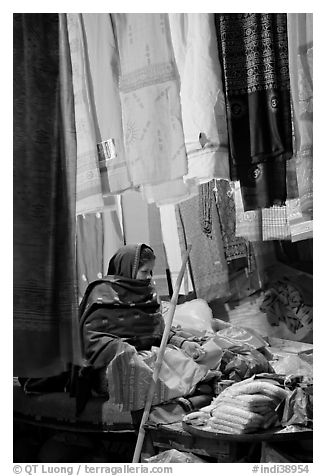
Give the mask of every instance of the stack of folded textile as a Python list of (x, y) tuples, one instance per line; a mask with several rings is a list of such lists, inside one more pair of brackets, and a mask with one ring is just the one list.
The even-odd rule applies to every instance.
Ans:
[(201, 409), (200, 415), (191, 419), (191, 415), (187, 415), (187, 422), (193, 425), (203, 426), (217, 432), (234, 434), (253, 433), (259, 431), (268, 429), (275, 425), (279, 424), (279, 420), (277, 410), (279, 406), (287, 396), (287, 391), (275, 382), (250, 379), (245, 380), (234, 384), (222, 391), (220, 395), (213, 399), (211, 405)]

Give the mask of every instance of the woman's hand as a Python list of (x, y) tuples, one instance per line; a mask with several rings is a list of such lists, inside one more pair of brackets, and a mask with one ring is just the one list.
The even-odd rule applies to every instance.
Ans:
[(181, 346), (181, 348), (185, 353), (196, 361), (198, 361), (204, 356), (205, 352), (205, 351), (197, 342), (189, 341), (184, 341)]

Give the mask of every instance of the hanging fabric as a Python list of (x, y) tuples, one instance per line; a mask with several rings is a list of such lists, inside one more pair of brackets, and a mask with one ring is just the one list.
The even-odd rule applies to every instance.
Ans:
[(154, 185), (182, 178), (187, 172), (187, 165), (183, 131), (182, 126), (179, 87), (177, 72), (174, 59), (168, 18), (168, 14), (114, 13), (113, 18), (120, 58), (120, 74), (119, 85), (121, 102), (125, 149), (128, 167), (130, 171), (132, 181), (135, 186), (148, 184)]
[(235, 181), (233, 185), (234, 189), (234, 198), (235, 202), (236, 214), (235, 235), (238, 237), (243, 237), (251, 242), (256, 241), (262, 241), (262, 218), (261, 209), (245, 211), (244, 208), (241, 192), (240, 181)]
[[(103, 275), (107, 274), (106, 273), (107, 267), (108, 262), (118, 249), (122, 247), (125, 243), (124, 239), (124, 235), (121, 222), (117, 210), (110, 210), (105, 209), (102, 214), (103, 226), (104, 241), (103, 248)], [(117, 202), (119, 201), (118, 197), (115, 197)], [(120, 205), (117, 203), (117, 209)]]
[(103, 199), (106, 207), (112, 205), (112, 193), (120, 193), (132, 187), (126, 163), (123, 138), (121, 105), (120, 101), (117, 72), (119, 68), (119, 57), (110, 15), (105, 13), (83, 13), (82, 18), (85, 31), (85, 39), (87, 46), (87, 52), (94, 104), (96, 125), (96, 137), (98, 146)]
[(247, 13), (245, 14), (216, 14), (216, 24), (225, 84), (228, 128), (231, 159), (231, 178), (240, 180), (245, 211), (277, 205), (285, 204), (286, 196), (286, 160), (292, 157), (292, 143), (287, 36), (287, 14)]
[(248, 259), (248, 245), (246, 240), (242, 237), (237, 237), (235, 233), (236, 217), (236, 213), (234, 195), (234, 188), (233, 183), (228, 180), (215, 180), (213, 191), (221, 227), (222, 237), (226, 259), (228, 263), (243, 258)]
[(159, 206), (171, 204), (176, 204), (188, 199), (198, 194), (198, 187), (196, 182), (188, 180), (186, 183), (183, 178), (179, 178), (181, 179), (177, 179), (159, 184), (153, 185), (145, 185), (139, 188), (143, 196), (147, 201), (149, 203), (155, 203)]
[(77, 167), (76, 214), (96, 212), (102, 210), (104, 206), (99, 169), (94, 114), (94, 105), (92, 97), (87, 54), (87, 47), (85, 43), (85, 36), (81, 14), (67, 13), (67, 23), (72, 65), (72, 75), (74, 96), (75, 112), (77, 147)]
[(147, 205), (148, 213), (148, 221), (149, 239), (148, 243), (155, 251), (156, 260), (155, 261), (155, 269), (154, 274), (155, 286), (159, 295), (162, 296), (169, 296), (168, 279), (168, 264), (164, 245), (161, 225), (159, 208), (155, 204)]
[(288, 27), (289, 60), (291, 87), (291, 96), (293, 107), (294, 143), (294, 152), (297, 162), (297, 176), (302, 212), (307, 218), (312, 218), (313, 182), (312, 170), (313, 150), (313, 17), (312, 13), (287, 13)]
[[(65, 264), (70, 267), (70, 289), (72, 297), (71, 304), (71, 343), (61, 345), (67, 345), (67, 352), (72, 352), (72, 363), (79, 365), (81, 364), (83, 352), (79, 330), (79, 322), (77, 309), (78, 297), (78, 290), (76, 270), (76, 188), (77, 160), (77, 147), (75, 121), (74, 101), (72, 77), (72, 67), (67, 25), (67, 18), (65, 14), (59, 13), (59, 62), (60, 84), (60, 98), (62, 129), (62, 138), (64, 150), (63, 156), (65, 161), (64, 168), (67, 176), (66, 180), (67, 186), (69, 225), (70, 233), (66, 234), (65, 240), (70, 241), (70, 247), (69, 258), (66, 258)], [(62, 343), (66, 343), (67, 337), (65, 334), (62, 339)], [(68, 285), (66, 290), (69, 291)]]
[(77, 242), (77, 267), (78, 289), (79, 300), (83, 297), (87, 287), (90, 283), (98, 279), (101, 279), (103, 275), (103, 270), (108, 264), (103, 262), (104, 234), (102, 213), (97, 212), (95, 213), (85, 214), (77, 216), (77, 234), (76, 238)]
[[(69, 91), (69, 78), (71, 74), (71, 67), (66, 58), (68, 43), (63, 36), (59, 39), (59, 14), (14, 14), (13, 20), (14, 56), (14, 154), (13, 176), (15, 193), (13, 198), (14, 226), (13, 340), (14, 348), (13, 374), (23, 377), (47, 377), (65, 371), (71, 363), (81, 364), (79, 333), (77, 325), (77, 303), (75, 263), (75, 170), (76, 158), (73, 152), (75, 147), (73, 131), (69, 131), (69, 136), (63, 141), (63, 132), (72, 118), (62, 114), (69, 110), (69, 104), (62, 110), (66, 96)], [(65, 25), (60, 22), (60, 33), (64, 32)], [(64, 94), (60, 99), (60, 83)], [(62, 73), (59, 73), (59, 61)]]
[[(164, 246), (166, 253), (169, 270), (171, 275), (172, 285), (173, 289), (174, 289), (182, 262), (182, 255), (180, 243), (178, 235), (177, 221), (175, 209), (175, 206), (171, 205), (165, 205), (159, 207), (162, 234)], [(188, 269), (186, 268), (183, 281), (181, 282), (180, 293), (186, 295), (193, 290), (192, 284), (190, 278)]]
[(188, 163), (188, 173), (184, 180), (193, 179), (200, 183), (207, 182), (214, 178), (230, 178), (229, 165), (228, 143), (225, 102), (222, 79), (222, 75), (217, 46), (214, 19), (214, 13), (170, 13), (169, 17), (173, 48), (180, 79), (180, 93), (183, 125)]
[(262, 209), (262, 235), (263, 241), (272, 240), (281, 240), (290, 239), (291, 237), (290, 229), (286, 206), (272, 206), (274, 207), (266, 208)]
[(217, 298), (228, 296), (230, 292), (229, 287), (227, 263), (225, 259), (220, 227), (216, 208), (212, 207), (211, 222), (211, 231), (208, 237), (202, 229), (200, 218), (203, 214), (200, 210), (200, 202), (198, 196), (181, 203), (175, 207), (180, 245), (182, 255), (190, 244), (192, 245), (192, 251), (189, 259), (194, 288), (197, 298), (202, 298), (209, 302)]

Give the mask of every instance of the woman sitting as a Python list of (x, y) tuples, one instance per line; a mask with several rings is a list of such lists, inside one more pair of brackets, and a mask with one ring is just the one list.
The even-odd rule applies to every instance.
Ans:
[[(164, 320), (160, 311), (160, 303), (152, 281), (152, 273), (155, 262), (155, 256), (153, 250), (145, 244), (123, 246), (110, 260), (107, 276), (90, 284), (87, 289), (80, 305), (80, 320), (82, 339), (87, 364), (92, 370), (92, 384), (98, 393), (109, 393), (115, 402), (121, 404), (124, 409), (135, 410), (141, 408), (148, 389), (156, 354), (151, 351), (160, 346), (164, 328)], [(192, 388), (207, 375), (207, 368), (202, 368), (192, 359), (198, 359), (203, 352), (199, 344), (184, 337), (180, 331), (172, 328), (169, 335), (170, 359), (165, 366), (165, 382), (159, 382), (163, 386), (162, 395), (156, 399), (156, 404), (181, 395), (187, 389)], [(175, 361), (175, 382), (171, 384), (171, 377), (167, 369), (171, 364), (171, 358)], [(187, 374), (185, 385), (180, 385), (180, 375)], [(131, 402), (131, 390), (136, 401)], [(133, 381), (131, 389), (129, 384)], [(179, 375), (177, 370), (179, 364)]]

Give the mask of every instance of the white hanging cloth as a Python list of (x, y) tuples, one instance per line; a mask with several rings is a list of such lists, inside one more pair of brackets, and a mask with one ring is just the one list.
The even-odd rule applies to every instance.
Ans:
[(135, 186), (148, 184), (155, 185), (181, 178), (188, 172), (181, 115), (180, 96), (178, 77), (174, 59), (169, 26), (168, 14), (140, 13), (116, 13), (111, 15), (114, 22), (120, 58), (120, 78), (119, 85), (121, 102), (125, 149), (128, 167), (130, 171), (132, 181)]
[(228, 145), (225, 100), (223, 89), (222, 74), (219, 58), (213, 13), (170, 13), (169, 18), (174, 54), (180, 77), (182, 117), (189, 171), (184, 180), (195, 179), (200, 183), (207, 182), (214, 178), (230, 178), (229, 168)]

